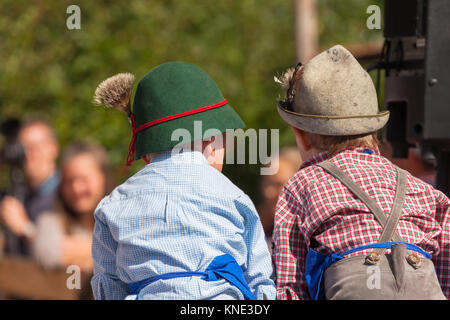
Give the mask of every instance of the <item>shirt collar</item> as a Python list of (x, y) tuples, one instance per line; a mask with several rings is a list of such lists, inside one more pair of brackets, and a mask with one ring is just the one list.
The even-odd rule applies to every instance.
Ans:
[[(301, 169), (305, 168), (312, 165), (319, 163), (333, 157), (328, 151), (324, 151), (319, 153), (315, 155), (303, 162), (300, 168)], [(335, 156), (339, 154), (346, 153), (352, 153), (354, 152), (365, 153), (369, 155), (373, 154), (378, 156), (380, 155), (379, 148), (371, 149), (364, 147), (349, 147), (337, 153)]]
[(319, 163), (331, 157), (331, 154), (327, 151), (323, 151), (325, 152), (321, 152), (304, 161), (300, 167), (300, 169), (302, 169), (315, 164), (318, 163)]
[(166, 151), (160, 152), (156, 154), (152, 157), (151, 161), (147, 166), (152, 166), (156, 165), (161, 162), (184, 163), (184, 164), (188, 163), (197, 164), (208, 164), (207, 160), (201, 152), (189, 149), (176, 148)]

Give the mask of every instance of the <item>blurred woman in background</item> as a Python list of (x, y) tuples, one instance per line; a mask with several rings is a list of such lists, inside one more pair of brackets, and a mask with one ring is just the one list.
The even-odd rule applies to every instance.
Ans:
[(91, 142), (75, 142), (68, 146), (62, 154), (61, 167), (61, 183), (59, 191), (59, 196), (52, 211), (42, 213), (36, 224), (36, 232), (33, 247), (33, 255), (40, 264), (47, 268), (65, 267), (71, 265), (78, 265), (82, 270), (91, 271), (93, 264), (91, 253), (92, 236), (94, 225), (94, 211), (97, 205), (109, 190), (108, 176), (109, 172), (109, 163), (107, 154), (103, 147)]

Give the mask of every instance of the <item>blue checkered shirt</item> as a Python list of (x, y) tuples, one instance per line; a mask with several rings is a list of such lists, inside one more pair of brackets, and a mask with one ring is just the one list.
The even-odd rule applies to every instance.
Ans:
[(165, 273), (188, 271), (204, 271), (214, 257), (227, 253), (233, 256), (242, 268), (249, 287), (257, 299), (274, 299), (276, 292), (272, 276), (272, 264), (261, 223), (255, 208), (250, 198), (217, 170), (209, 165), (201, 152), (187, 150), (177, 153), (166, 152), (155, 155), (151, 162), (102, 200), (95, 211), (95, 226), (92, 251), (94, 262), (94, 275), (91, 281), (94, 297), (100, 299), (243, 299), (242, 292), (225, 280), (206, 281), (197, 276), (159, 280), (145, 287), (138, 295), (129, 295), (127, 284)]

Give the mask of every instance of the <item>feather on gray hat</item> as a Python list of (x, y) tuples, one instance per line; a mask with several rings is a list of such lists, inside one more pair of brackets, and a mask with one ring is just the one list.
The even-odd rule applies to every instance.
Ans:
[(387, 123), (389, 116), (389, 111), (378, 112), (377, 94), (371, 78), (349, 51), (340, 45), (336, 45), (316, 56), (303, 66), (299, 64), (295, 69), (290, 69), (279, 79), (275, 78), (275, 81), (281, 83), (283, 87), (287, 89), (286, 101), (280, 101), (277, 108), (280, 115), (286, 122), (292, 126), (311, 133), (334, 136), (357, 135), (374, 132), (382, 128)]

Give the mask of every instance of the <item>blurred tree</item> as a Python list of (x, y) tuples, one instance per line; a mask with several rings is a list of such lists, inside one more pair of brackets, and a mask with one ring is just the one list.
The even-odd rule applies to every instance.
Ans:
[(383, 25), (381, 30), (369, 30), (365, 24), (370, 15), (367, 12), (367, 8), (372, 5), (379, 5), (383, 14), (384, 0), (343, 0), (339, 1), (333, 0), (317, 0), (319, 13), (320, 45), (323, 47), (330, 46), (337, 43), (345, 44), (348, 43), (362, 43), (382, 38), (382, 33)]
[[(131, 133), (129, 123), (121, 113), (92, 106), (92, 95), (98, 83), (107, 77), (120, 72), (133, 72), (138, 80), (153, 67), (165, 61), (180, 60), (191, 62), (198, 65), (210, 73), (232, 105), (246, 122), (248, 128), (280, 128), (280, 145), (294, 144), (294, 139), (289, 129), (276, 112), (276, 99), (282, 92), (273, 81), (273, 76), (295, 64), (295, 56), (293, 30), (294, 22), (292, 2), (284, 0), (260, 1), (255, 0), (177, 1), (173, 0), (87, 1), (3, 0), (0, 5), (0, 121), (11, 116), (22, 116), (30, 113), (46, 116), (56, 128), (62, 147), (76, 139), (92, 138), (106, 146), (117, 169), (118, 183), (141, 167), (143, 163), (136, 163), (130, 170), (123, 168)], [(381, 33), (366, 29), (366, 8), (376, 0), (318, 0), (320, 24), (320, 45), (325, 46), (340, 43), (364, 41), (381, 37)], [(224, 172), (256, 201), (258, 193), (259, 165), (227, 165)], [(66, 26), (67, 7), (75, 2), (81, 9), (81, 30), (68, 30)]]

